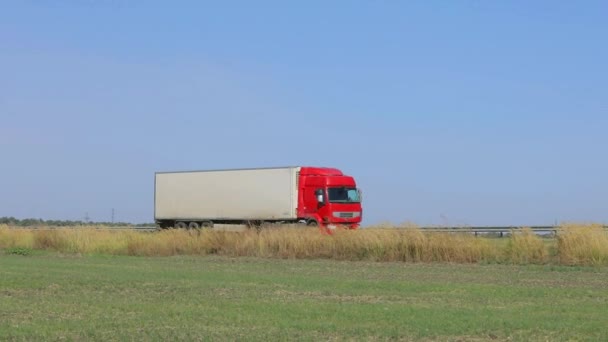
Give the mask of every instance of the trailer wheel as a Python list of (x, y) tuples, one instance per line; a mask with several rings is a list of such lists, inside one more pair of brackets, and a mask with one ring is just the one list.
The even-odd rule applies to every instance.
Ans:
[(213, 228), (213, 222), (211, 221), (204, 221), (203, 223), (202, 221), (201, 228), (203, 228), (209, 229)]
[(200, 229), (200, 225), (196, 222), (190, 222), (188, 226), (188, 229), (191, 230), (196, 230)]
[(177, 229), (186, 229), (188, 227), (186, 223), (184, 222), (176, 222), (175, 227)]
[(173, 228), (173, 223), (165, 221), (160, 221), (159, 223), (159, 227), (161, 230), (165, 230), (168, 229)]
[(263, 227), (267, 225), (266, 224), (264, 221), (258, 220), (254, 220), (246, 222), (246, 225), (247, 229), (252, 230), (254, 230), (259, 233), (261, 232)]

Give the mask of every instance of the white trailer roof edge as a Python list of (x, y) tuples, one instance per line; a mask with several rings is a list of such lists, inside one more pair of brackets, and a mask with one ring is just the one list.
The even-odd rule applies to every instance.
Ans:
[(301, 166), (284, 166), (282, 167), (270, 167), (248, 168), (236, 168), (218, 169), (214, 169), (192, 170), (170, 171), (158, 171), (154, 173), (156, 174), (180, 173), (184, 173), (207, 172), (212, 172), (235, 171), (259, 170), (284, 169), (296, 169), (300, 170)]

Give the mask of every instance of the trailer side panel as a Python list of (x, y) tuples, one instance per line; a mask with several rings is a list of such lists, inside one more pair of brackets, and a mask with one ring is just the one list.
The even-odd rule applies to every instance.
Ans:
[(298, 167), (280, 168), (206, 171), (155, 173), (155, 219), (160, 220), (278, 220), (295, 219), (297, 215), (297, 181)]

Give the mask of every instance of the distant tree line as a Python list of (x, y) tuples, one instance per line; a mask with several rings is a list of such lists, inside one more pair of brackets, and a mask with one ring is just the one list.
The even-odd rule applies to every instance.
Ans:
[(30, 218), (23, 219), (19, 219), (12, 217), (0, 217), (0, 224), (5, 224), (13, 226), (29, 227), (30, 226), (45, 226), (66, 227), (70, 227), (86, 225), (120, 226), (149, 226), (151, 227), (155, 225), (154, 223), (141, 223), (136, 224), (124, 222), (87, 222), (79, 220), (46, 220)]

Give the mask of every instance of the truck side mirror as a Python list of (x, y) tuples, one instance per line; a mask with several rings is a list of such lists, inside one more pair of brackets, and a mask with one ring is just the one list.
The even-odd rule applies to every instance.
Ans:
[(322, 205), (323, 204), (325, 203), (325, 199), (324, 196), (323, 191), (322, 189), (318, 189), (315, 191), (316, 199), (317, 197), (317, 202)]

